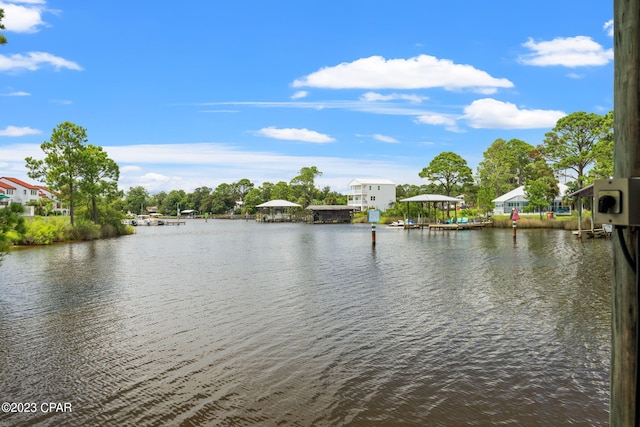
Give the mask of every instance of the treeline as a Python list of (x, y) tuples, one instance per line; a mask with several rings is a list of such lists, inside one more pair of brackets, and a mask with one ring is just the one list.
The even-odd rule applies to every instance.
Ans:
[(257, 211), (256, 206), (273, 199), (281, 199), (295, 202), (303, 206), (307, 206), (311, 204), (346, 204), (346, 196), (331, 190), (328, 186), (321, 189), (316, 188), (315, 179), (323, 174), (316, 166), (302, 167), (297, 176), (293, 177), (289, 182), (282, 181), (275, 183), (265, 182), (257, 187), (248, 179), (242, 179), (236, 182), (221, 184), (214, 189), (205, 186), (197, 188), (189, 194), (183, 190), (173, 190), (168, 193), (162, 192), (150, 195), (144, 187), (139, 186), (130, 188), (124, 199), (124, 210), (134, 214), (146, 213), (151, 205), (161, 214), (172, 215), (185, 210), (195, 210), (200, 213), (225, 214), (232, 212), (253, 214)]

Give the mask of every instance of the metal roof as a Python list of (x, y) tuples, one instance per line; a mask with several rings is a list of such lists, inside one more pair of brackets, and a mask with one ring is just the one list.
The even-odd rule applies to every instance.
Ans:
[(343, 205), (310, 205), (305, 209), (309, 210), (322, 211), (329, 211), (348, 210), (352, 211), (354, 210), (358, 210), (359, 208), (353, 206)]
[(285, 200), (277, 199), (275, 200), (271, 200), (269, 201), (256, 206), (256, 207), (260, 208), (271, 207), (301, 207), (301, 205)]
[(400, 202), (450, 202), (461, 203), (464, 201), (457, 198), (444, 195), (430, 194), (424, 194), (415, 196), (409, 198), (401, 199)]

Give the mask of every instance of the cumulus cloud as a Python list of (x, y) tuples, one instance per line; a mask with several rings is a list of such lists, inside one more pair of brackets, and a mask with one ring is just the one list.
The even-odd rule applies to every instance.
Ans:
[(264, 128), (257, 132), (257, 134), (271, 138), (285, 140), (289, 140), (306, 142), (317, 143), (328, 143), (336, 141), (335, 139), (325, 134), (303, 128), (304, 129), (288, 128), (277, 128), (273, 126), (271, 127)]
[(385, 95), (379, 93), (373, 92), (368, 92), (363, 94), (359, 99), (366, 102), (389, 101), (402, 100), (417, 104), (423, 101), (428, 100), (428, 97), (411, 94), (407, 94), (393, 93)]
[(489, 98), (485, 98), (473, 102), (464, 109), (464, 118), (472, 128), (520, 129), (549, 128), (553, 128), (561, 117), (566, 116), (564, 112), (555, 110), (521, 109), (512, 103), (504, 102)]
[(456, 124), (456, 119), (452, 117), (436, 113), (428, 113), (417, 116), (416, 121), (417, 123), (430, 125), (443, 126), (447, 129), (453, 131), (458, 131)]
[(493, 77), (489, 74), (470, 65), (456, 64), (450, 60), (442, 59), (426, 55), (421, 55), (408, 59), (386, 59), (381, 56), (373, 56), (359, 59), (350, 63), (345, 62), (338, 65), (321, 69), (293, 82), (293, 87), (313, 87), (335, 89), (420, 89), (441, 87), (447, 90), (494, 90), (500, 88), (510, 88), (515, 85), (507, 79)]
[(54, 55), (44, 52), (30, 52), (25, 55), (20, 54), (6, 55), (0, 55), (0, 71), (14, 71), (25, 70), (34, 71), (39, 69), (44, 65), (49, 65), (58, 70), (64, 68), (79, 71), (83, 69), (76, 63)]
[(398, 143), (399, 141), (397, 139), (390, 136), (387, 136), (379, 134), (374, 134), (373, 137), (375, 139), (382, 142), (389, 143)]
[(6, 3), (8, 2), (0, 2), (0, 9), (4, 9), (4, 15), (3, 24), (7, 31), (22, 33), (31, 33), (38, 32), (45, 23), (42, 19), (42, 14), (44, 11), (44, 1), (32, 1), (25, 1)]
[(39, 130), (28, 127), (7, 126), (4, 130), (0, 130), (0, 136), (13, 137), (18, 137), (28, 135), (35, 135), (43, 133)]
[(520, 62), (527, 65), (538, 66), (563, 66), (567, 67), (596, 66), (606, 65), (613, 60), (613, 49), (607, 49), (587, 36), (575, 36), (577, 37), (559, 38), (549, 41), (536, 42), (530, 39), (522, 45), (533, 52), (520, 56)]

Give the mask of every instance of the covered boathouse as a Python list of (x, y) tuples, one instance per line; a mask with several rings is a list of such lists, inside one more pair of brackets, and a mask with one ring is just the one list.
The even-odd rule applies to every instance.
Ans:
[(308, 218), (308, 222), (315, 223), (348, 223), (352, 222), (354, 210), (355, 211), (359, 209), (355, 206), (341, 205), (310, 205), (305, 209), (311, 213)]

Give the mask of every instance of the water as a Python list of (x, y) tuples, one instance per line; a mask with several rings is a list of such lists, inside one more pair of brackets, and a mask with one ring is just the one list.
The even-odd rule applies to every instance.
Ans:
[[(611, 242), (606, 240), (579, 241), (566, 230), (519, 230), (515, 245), (510, 230), (443, 232), (389, 229), (378, 225), (375, 251), (369, 225), (262, 224), (240, 220), (192, 220), (186, 226), (138, 227), (136, 235), (113, 239), (14, 251), (0, 266), (0, 401), (36, 403), (35, 414), (0, 413), (0, 425), (103, 426), (119, 425), (316, 426), (606, 425), (608, 421), (610, 332)], [(68, 403), (73, 412), (42, 411), (41, 403)]]

